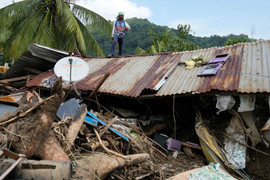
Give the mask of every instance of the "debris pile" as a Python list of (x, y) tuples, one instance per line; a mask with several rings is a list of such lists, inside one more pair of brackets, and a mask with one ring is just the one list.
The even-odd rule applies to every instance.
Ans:
[[(123, 118), (120, 118), (109, 111), (95, 112), (92, 110), (88, 110), (87, 106), (79, 99), (72, 98), (63, 103), (65, 93), (62, 89), (62, 82), (61, 78), (57, 78), (52, 89), (53, 95), (43, 99), (39, 95), (35, 90), (26, 91), (18, 103), (19, 105), (14, 112), (4, 114), (0, 121), (1, 129), (1, 147), (6, 157), (10, 157), (12, 159), (6, 159), (1, 163), (4, 167), (1, 172), (5, 177), (12, 178), (20, 178), (35, 177), (46, 165), (50, 167), (61, 166), (63, 162), (72, 162), (73, 166), (76, 170), (75, 174), (73, 173), (73, 178), (103, 179), (107, 177), (112, 178), (125, 179), (135, 177), (137, 179), (152, 178), (157, 179), (159, 178), (164, 179), (186, 170), (203, 166), (204, 162), (203, 158), (199, 155), (200, 159), (196, 159), (195, 156), (189, 148), (193, 148), (201, 151), (200, 146), (182, 142), (171, 138), (164, 138), (167, 140), (163, 144), (148, 137), (156, 134), (167, 126), (164, 124), (156, 124), (145, 133), (136, 121), (129, 121)], [(40, 166), (39, 170), (32, 174), (27, 171), (32, 166)], [(7, 175), (12, 171), (17, 171), (16, 175)], [(57, 179), (59, 174), (52, 174), (53, 179)], [(180, 151), (181, 145), (188, 156)], [(69, 169), (67, 177), (72, 175)], [(56, 161), (61, 164), (53, 164)], [(11, 157), (10, 154), (16, 154)], [(66, 163), (64, 168), (68, 167)], [(42, 175), (38, 178), (42, 179)]]

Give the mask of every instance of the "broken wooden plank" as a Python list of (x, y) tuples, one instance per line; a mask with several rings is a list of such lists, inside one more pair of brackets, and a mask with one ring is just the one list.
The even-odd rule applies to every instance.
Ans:
[[(126, 137), (126, 136), (122, 134), (118, 131), (111, 127), (109, 127), (110, 130), (116, 134), (124, 139), (124, 140), (129, 141), (128, 137)], [(105, 126), (108, 124), (104, 122), (88, 111), (87, 114), (100, 123)]]
[(193, 145), (183, 142), (181, 142), (181, 145), (184, 146), (195, 149), (201, 150), (203, 149), (199, 146)]
[(79, 132), (81, 127), (84, 122), (85, 117), (87, 112), (87, 108), (85, 104), (84, 104), (80, 106), (76, 114), (70, 124), (68, 131), (67, 136), (66, 136), (69, 142), (67, 149), (70, 149), (73, 145), (76, 138)]
[(3, 148), (2, 150), (4, 155), (7, 156), (12, 159), (16, 160), (20, 158), (20, 157), (22, 157), (17, 154), (13, 152), (8, 150), (9, 149)]
[(106, 128), (102, 129), (99, 135), (100, 135), (101, 138), (104, 134), (109, 128), (110, 126), (111, 128), (111, 126), (118, 117), (117, 116), (115, 117), (110, 121), (109, 122), (105, 127)]
[(0, 83), (7, 83), (16, 81), (25, 80), (29, 79), (30, 76), (28, 75), (26, 76), (24, 76), (12, 78), (1, 80), (0, 79)]
[(106, 73), (98, 84), (95, 88), (91, 93), (89, 96), (89, 98), (92, 98), (97, 92), (102, 85), (108, 77), (109, 77), (110, 73)]

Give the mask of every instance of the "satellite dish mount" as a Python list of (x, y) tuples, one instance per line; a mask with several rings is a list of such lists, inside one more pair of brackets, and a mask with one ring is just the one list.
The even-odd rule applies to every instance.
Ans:
[(72, 86), (76, 94), (76, 95), (80, 97), (80, 93), (77, 90), (74, 84), (74, 82), (79, 81), (86, 77), (87, 76), (89, 71), (89, 67), (87, 63), (82, 59), (77, 57), (72, 56), (68, 56), (61, 59), (55, 64), (54, 71), (57, 77), (62, 77), (63, 81), (69, 81), (69, 82)]

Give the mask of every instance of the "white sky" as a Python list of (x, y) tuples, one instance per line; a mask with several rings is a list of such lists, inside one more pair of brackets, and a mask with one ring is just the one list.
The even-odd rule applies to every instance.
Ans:
[[(270, 39), (270, 0), (205, 0), (157, 0), (77, 0), (76, 3), (89, 9), (101, 15), (106, 19), (110, 20), (114, 20), (119, 11), (125, 11), (125, 18), (137, 17), (138, 18), (146, 18), (150, 21), (158, 25), (165, 25), (171, 27), (176, 28), (178, 24), (190, 24), (192, 29), (196, 36), (224, 35), (233, 34), (245, 34), (251, 37), (251, 27), (254, 26), (253, 31), (254, 38)], [(12, 0), (0, 0), (0, 8), (12, 3)]]

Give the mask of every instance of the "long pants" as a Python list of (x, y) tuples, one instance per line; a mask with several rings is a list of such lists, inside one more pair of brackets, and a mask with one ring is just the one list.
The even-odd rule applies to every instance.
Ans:
[(121, 56), (123, 53), (123, 38), (118, 38), (115, 36), (114, 35), (113, 41), (111, 45), (111, 47), (110, 54), (114, 56), (115, 52), (115, 50), (117, 42), (118, 42), (119, 48), (118, 56)]

